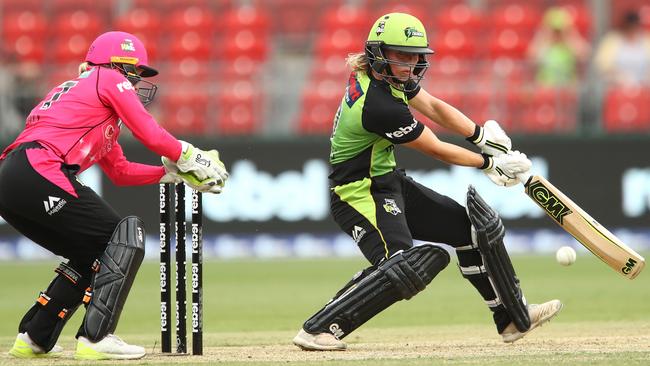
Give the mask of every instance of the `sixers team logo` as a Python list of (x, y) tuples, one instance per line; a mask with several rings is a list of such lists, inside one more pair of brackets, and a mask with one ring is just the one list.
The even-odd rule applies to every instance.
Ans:
[(124, 39), (120, 46), (123, 51), (129, 51), (134, 52), (136, 51), (132, 40), (130, 39)]
[(115, 134), (115, 129), (113, 125), (108, 125), (105, 129), (104, 134), (105, 138), (109, 140), (111, 140)]

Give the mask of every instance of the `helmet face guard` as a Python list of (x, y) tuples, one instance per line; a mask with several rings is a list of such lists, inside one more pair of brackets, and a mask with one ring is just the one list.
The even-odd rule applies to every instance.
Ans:
[[(426, 59), (426, 53), (411, 52), (418, 54), (418, 60), (416, 65), (388, 59), (384, 54), (384, 49), (395, 49), (396, 51), (407, 52), (406, 50), (393, 48), (385, 45), (381, 42), (373, 41), (367, 41), (365, 51), (371, 67), (373, 71), (377, 73), (385, 80), (398, 90), (406, 92), (414, 91), (424, 77), (426, 71), (430, 65)], [(410, 68), (409, 78), (406, 80), (402, 80), (393, 75), (391, 70), (390, 65), (402, 66), (406, 66)]]
[(141, 101), (145, 106), (153, 101), (155, 95), (158, 87), (152, 83), (141, 79), (144, 77), (151, 77), (157, 75), (159, 72), (148, 64), (148, 57), (146, 49), (144, 45), (135, 35), (124, 32), (113, 31), (104, 33), (97, 37), (90, 46), (87, 54), (84, 60), (94, 65), (106, 65), (121, 72), (134, 87), (138, 84), (136, 92)]
[(153, 101), (158, 88), (157, 85), (143, 79), (139, 73), (135, 65), (123, 63), (117, 63), (111, 62), (110, 67), (117, 70), (124, 75), (127, 79), (135, 88), (137, 94), (142, 104), (146, 106)]
[[(420, 20), (410, 14), (402, 13), (390, 13), (382, 16), (375, 22), (370, 31), (366, 43), (365, 52), (372, 70), (397, 89), (407, 92), (415, 90), (418, 86), (429, 66), (425, 55), (434, 53), (429, 47), (426, 31)], [(400, 52), (418, 55), (418, 60), (415, 64), (411, 64), (385, 58), (385, 53), (388, 49)], [(390, 65), (410, 68), (409, 78), (403, 81), (393, 75)]]

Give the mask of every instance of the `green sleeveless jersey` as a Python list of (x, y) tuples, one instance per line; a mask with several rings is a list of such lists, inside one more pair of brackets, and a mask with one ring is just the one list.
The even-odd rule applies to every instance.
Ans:
[(368, 73), (361, 71), (351, 73), (345, 94), (335, 116), (331, 144), (330, 162), (332, 171), (329, 177), (335, 185), (343, 184), (386, 174), (394, 170), (396, 165), (394, 153), (394, 144), (406, 143), (415, 140), (422, 133), (424, 126), (414, 118), (408, 107), (408, 100), (414, 97), (419, 91), (419, 87), (408, 93), (397, 90), (384, 80), (378, 80)]

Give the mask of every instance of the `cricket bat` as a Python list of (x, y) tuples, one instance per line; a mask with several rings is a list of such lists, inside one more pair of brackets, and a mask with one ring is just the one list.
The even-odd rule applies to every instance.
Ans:
[(542, 176), (534, 175), (524, 180), (525, 193), (545, 211), (553, 220), (591, 252), (618, 273), (630, 279), (634, 279), (643, 269), (645, 264), (644, 258), (626, 245), (619, 239), (594, 219)]

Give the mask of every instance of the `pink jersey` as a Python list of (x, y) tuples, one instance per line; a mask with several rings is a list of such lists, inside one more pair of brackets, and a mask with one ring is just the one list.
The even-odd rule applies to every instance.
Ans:
[(174, 161), (178, 159), (181, 153), (181, 143), (159, 125), (145, 109), (130, 82), (119, 71), (103, 67), (93, 67), (72, 81), (67, 81), (52, 90), (30, 113), (24, 130), (11, 145), (6, 148), (0, 159), (21, 143), (36, 141), (47, 149), (27, 149), (27, 155), (31, 165), (44, 177), (75, 196), (74, 190), (60, 170), (61, 163), (80, 166), (80, 172), (97, 163), (116, 185), (140, 185), (157, 183), (164, 174), (163, 167), (134, 163), (127, 161), (117, 140), (123, 123), (143, 145), (160, 156), (165, 156)]

